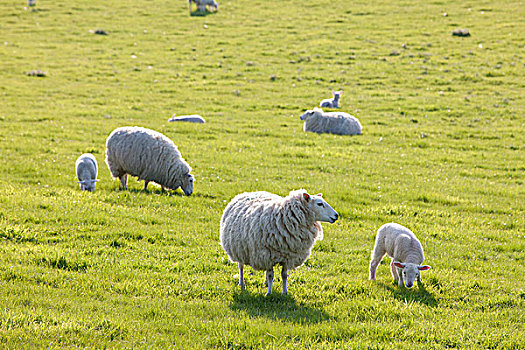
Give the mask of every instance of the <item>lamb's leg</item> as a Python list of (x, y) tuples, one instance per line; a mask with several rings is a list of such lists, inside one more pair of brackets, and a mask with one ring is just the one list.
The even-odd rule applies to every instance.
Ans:
[(371, 255), (371, 259), (369, 267), (369, 280), (375, 280), (376, 278), (376, 271), (378, 266), (383, 258), (385, 254), (385, 252), (380, 249), (374, 248), (374, 249)]
[(124, 189), (127, 189), (127, 174), (125, 174), (121, 176), (120, 179), (121, 184)]
[(244, 276), (244, 265), (242, 263), (238, 263), (239, 271), (239, 287), (240, 285), (241, 289), (244, 289), (245, 285)]
[(287, 270), (285, 266), (284, 267), (283, 265), (281, 274), (283, 286), (283, 295), (287, 295), (288, 294), (287, 287), (287, 276), (288, 278)]
[(145, 180), (144, 183), (144, 191), (147, 191), (147, 186), (148, 188), (149, 181)]
[(394, 264), (394, 259), (392, 259), (391, 264), (390, 263), (392, 277), (393, 277), (395, 282), (397, 282), (399, 279), (399, 275), (397, 269), (397, 268)]
[(272, 294), (272, 290), (274, 274), (273, 268), (270, 270), (266, 271), (266, 278), (268, 285), (268, 290), (266, 296), (267, 294), (267, 296)]

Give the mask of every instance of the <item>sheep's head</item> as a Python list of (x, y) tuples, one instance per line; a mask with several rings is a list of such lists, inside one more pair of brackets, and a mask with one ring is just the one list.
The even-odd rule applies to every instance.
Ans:
[(337, 212), (322, 198), (322, 194), (312, 195), (307, 194), (305, 191), (302, 195), (302, 199), (306, 204), (309, 209), (314, 213), (314, 220), (319, 221), (333, 223), (340, 217)]
[(402, 270), (402, 278), (407, 288), (412, 288), (416, 280), (420, 282), (420, 271), (429, 270), (431, 267), (427, 265), (420, 265), (412, 263), (408, 263), (394, 262), (393, 264), (398, 268)]
[(341, 90), (339, 91), (332, 91), (332, 94), (335, 100), (339, 100), (343, 93), (343, 91)]
[(193, 192), (193, 190), (194, 176), (188, 173), (184, 175), (183, 174), (182, 182), (181, 186), (180, 186), (184, 193), (184, 194), (188, 196), (192, 194)]
[(211, 6), (215, 8), (217, 10), (219, 5), (218, 4), (215, 0), (213, 0)]
[(300, 120), (306, 121), (309, 118), (317, 114), (320, 115), (323, 113), (323, 110), (317, 107), (316, 107), (312, 110), (308, 110), (303, 114), (300, 116)]
[(78, 181), (78, 182), (80, 185), (81, 190), (92, 191), (94, 191), (96, 186), (96, 182), (100, 180), (86, 180)]

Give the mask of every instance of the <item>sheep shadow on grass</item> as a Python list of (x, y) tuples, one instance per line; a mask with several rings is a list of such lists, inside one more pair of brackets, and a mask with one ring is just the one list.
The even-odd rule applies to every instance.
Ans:
[(175, 191), (171, 190), (163, 190), (162, 188), (155, 186), (156, 187), (151, 186), (153, 187), (146, 189), (148, 190), (144, 190), (144, 188), (131, 188), (125, 189), (121, 187), (118, 188), (117, 191), (133, 193), (134, 194), (148, 194), (157, 195), (168, 196), (183, 197), (185, 196), (183, 192), (179, 189)]
[(430, 307), (434, 307), (438, 306), (438, 303), (434, 296), (429, 292), (427, 291), (423, 282), (418, 283), (416, 287), (409, 289), (405, 287), (398, 287), (397, 282), (392, 284), (386, 283), (379, 283), (384, 289), (389, 291), (395, 299), (405, 302), (415, 302), (419, 303), (424, 304)]
[(206, 11), (201, 11), (197, 9), (191, 12), (190, 11), (190, 16), (195, 17), (202, 17), (215, 14), (218, 11), (212, 11), (204, 10)]
[(246, 290), (238, 290), (233, 297), (233, 301), (229, 307), (234, 311), (244, 310), (250, 317), (266, 317), (271, 319), (292, 322), (299, 324), (313, 324), (323, 322), (331, 319), (332, 317), (322, 309), (315, 308), (299, 303), (290, 295), (283, 295), (279, 293), (275, 293), (269, 296), (258, 293), (252, 293)]

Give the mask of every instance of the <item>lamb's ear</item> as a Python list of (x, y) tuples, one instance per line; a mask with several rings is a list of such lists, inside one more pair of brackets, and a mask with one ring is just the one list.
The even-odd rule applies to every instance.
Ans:
[(303, 196), (304, 200), (308, 202), (310, 200), (310, 196), (309, 194), (305, 192), (304, 194), (303, 192)]
[(403, 263), (401, 263), (396, 261), (393, 263), (396, 267), (401, 268), (405, 268), (406, 265)]
[(422, 265), (424, 266), (418, 266), (418, 269), (421, 271), (425, 271), (430, 269), (431, 267), (427, 265)]
[(322, 197), (322, 193), (318, 193), (316, 196)]

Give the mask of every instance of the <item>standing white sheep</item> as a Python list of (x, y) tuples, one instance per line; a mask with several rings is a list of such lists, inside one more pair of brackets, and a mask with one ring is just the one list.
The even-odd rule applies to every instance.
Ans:
[(85, 153), (78, 157), (75, 164), (77, 180), (80, 185), (81, 190), (94, 191), (96, 186), (98, 171), (98, 165), (96, 159), (93, 155), (89, 153)]
[(404, 283), (407, 288), (413, 287), (415, 279), (420, 283), (420, 271), (429, 270), (431, 266), (425, 265), (421, 265), (424, 260), (424, 254), (421, 244), (415, 235), (407, 228), (401, 225), (394, 223), (388, 223), (379, 228), (376, 236), (374, 248), (372, 252), (369, 270), (369, 280), (375, 280), (377, 267), (386, 253), (392, 258), (391, 265), (391, 273), (395, 281), (397, 281), (400, 288)]
[(216, 12), (218, 9), (218, 3), (214, 0), (188, 0), (189, 6), (189, 10), (191, 15), (191, 3), (193, 2), (197, 5), (198, 11), (199, 11), (203, 12), (207, 10), (207, 7), (211, 7), (215, 8)]
[(311, 196), (304, 190), (291, 191), (287, 197), (283, 197), (263, 191), (238, 194), (226, 207), (220, 222), (220, 243), (232, 262), (238, 262), (239, 272), (239, 285), (244, 289), (244, 265), (250, 265), (253, 269), (266, 271), (266, 278), (268, 285), (267, 295), (271, 295), (274, 275), (273, 268), (278, 264), (282, 265), (283, 294), (287, 294), (287, 270), (301, 266), (308, 257), (316, 240), (323, 240), (323, 230), (319, 221), (334, 223), (338, 218), (338, 213), (323, 199), (321, 194)]
[(320, 107), (325, 108), (339, 108), (339, 100), (343, 93), (343, 91), (333, 91), (332, 89), (332, 92), (333, 98), (329, 99), (325, 99), (320, 102)]
[(175, 190), (180, 187), (186, 195), (191, 195), (193, 191), (193, 184), (194, 178), (190, 173), (192, 169), (182, 157), (174, 143), (164, 135), (153, 130), (140, 127), (121, 127), (114, 130), (106, 140), (106, 162), (111, 173), (114, 178), (119, 178), (123, 187), (127, 189), (127, 175), (137, 176), (139, 180), (144, 180), (144, 191), (150, 181), (157, 183), (164, 188)]
[(362, 132), (362, 127), (358, 119), (348, 113), (340, 112), (323, 112), (323, 110), (317, 107), (312, 110), (308, 110), (299, 118), (304, 121), (303, 131), (307, 132), (324, 133), (329, 133), (343, 135), (360, 135)]

